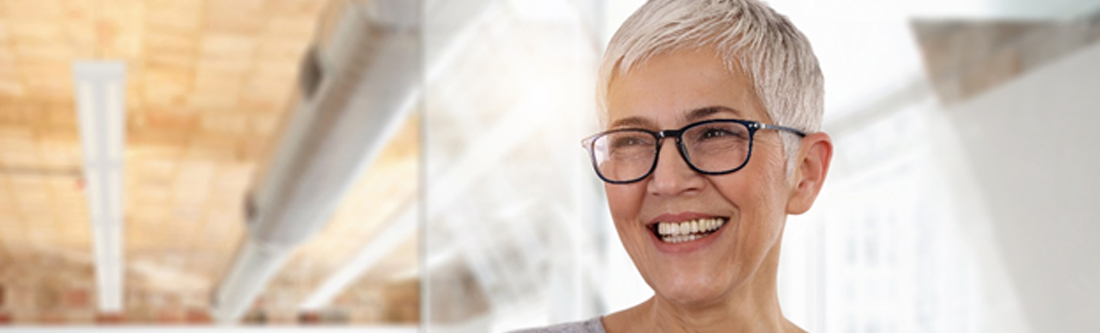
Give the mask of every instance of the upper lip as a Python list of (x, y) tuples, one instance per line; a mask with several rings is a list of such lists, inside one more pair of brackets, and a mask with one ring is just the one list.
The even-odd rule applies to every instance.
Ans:
[(662, 222), (681, 222), (694, 220), (704, 218), (713, 218), (715, 217), (724, 218), (728, 217), (716, 214), (712, 214), (693, 212), (683, 212), (681, 213), (667, 213), (659, 215), (652, 219), (645, 225), (648, 226)]

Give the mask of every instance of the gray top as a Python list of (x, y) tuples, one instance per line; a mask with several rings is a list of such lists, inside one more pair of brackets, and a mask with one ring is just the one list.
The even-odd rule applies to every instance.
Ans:
[(601, 317), (597, 317), (595, 318), (581, 322), (582, 321), (560, 324), (539, 328), (526, 329), (512, 332), (513, 333), (606, 333), (601, 321)]

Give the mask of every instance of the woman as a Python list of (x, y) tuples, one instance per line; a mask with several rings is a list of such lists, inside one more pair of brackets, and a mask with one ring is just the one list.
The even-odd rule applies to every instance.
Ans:
[(782, 234), (787, 214), (800, 214), (810, 209), (826, 176), (833, 148), (830, 137), (820, 131), (823, 111), (823, 78), (807, 39), (784, 17), (756, 0), (654, 0), (645, 4), (625, 22), (610, 42), (600, 70), (598, 91), (603, 131), (583, 141), (603, 182), (616, 229), (631, 259), (656, 295), (639, 305), (600, 318), (534, 330), (538, 332), (798, 332), (803, 331), (784, 317), (777, 302), (776, 275)]

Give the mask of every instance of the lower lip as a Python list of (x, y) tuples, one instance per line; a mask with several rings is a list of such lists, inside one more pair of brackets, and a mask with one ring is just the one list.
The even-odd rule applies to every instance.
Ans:
[(649, 235), (657, 250), (663, 253), (674, 254), (693, 252), (706, 247), (715, 242), (724, 231), (733, 222), (728, 220), (720, 228), (707, 236), (690, 241), (677, 243), (670, 243), (662, 241), (658, 238), (656, 234), (647, 229), (646, 231)]

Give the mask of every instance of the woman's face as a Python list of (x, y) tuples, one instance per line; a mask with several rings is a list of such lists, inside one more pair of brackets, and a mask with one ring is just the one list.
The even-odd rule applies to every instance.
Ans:
[[(715, 176), (702, 175), (692, 170), (677, 151), (674, 139), (666, 139), (661, 148), (656, 168), (650, 176), (638, 182), (624, 185), (604, 184), (616, 228), (625, 247), (643, 277), (661, 299), (687, 306), (704, 306), (730, 299), (734, 293), (752, 293), (752, 288), (741, 288), (759, 283), (775, 283), (774, 268), (760, 269), (776, 263), (763, 264), (771, 251), (777, 253), (785, 218), (789, 190), (785, 178), (785, 162), (780, 135), (774, 130), (757, 131), (751, 159), (745, 167), (734, 173)], [(730, 73), (711, 48), (676, 52), (655, 57), (630, 72), (613, 79), (609, 88), (609, 129), (629, 127), (653, 130), (677, 129), (700, 120), (729, 118), (771, 122), (749, 79), (738, 71)], [(716, 219), (726, 222), (714, 232), (694, 240), (673, 243), (660, 240), (652, 225), (659, 222), (673, 223)], [(698, 112), (713, 107), (725, 108), (716, 112)]]

